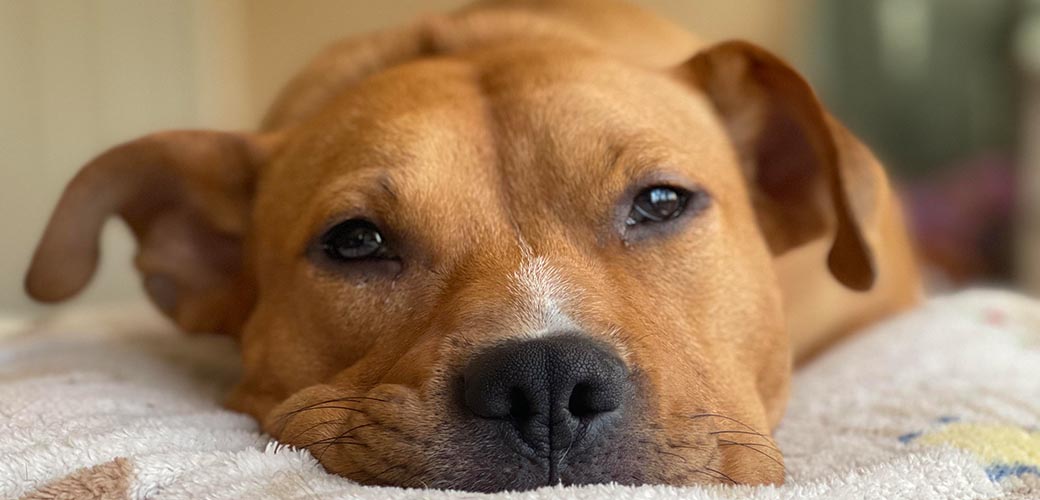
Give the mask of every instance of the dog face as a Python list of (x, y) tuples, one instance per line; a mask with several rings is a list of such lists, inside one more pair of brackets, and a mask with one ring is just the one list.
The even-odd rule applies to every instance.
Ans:
[(533, 47), (502, 47), (462, 57), (415, 62), (389, 69), (354, 87), (306, 123), (264, 136), (197, 132), (162, 133), (114, 149), (95, 160), (72, 182), (36, 255), (27, 286), (36, 297), (58, 300), (82, 288), (92, 272), (101, 220), (118, 211), (142, 243), (137, 264), (154, 301), (188, 330), (222, 330), (239, 335), (246, 370), (230, 404), (259, 418), (265, 430), (285, 443), (307, 448), (331, 471), (365, 483), (491, 491), (564, 483), (766, 483), (783, 481), (782, 459), (769, 434), (782, 414), (788, 387), (790, 356), (772, 255), (833, 232), (831, 270), (851, 287), (869, 284), (870, 264), (855, 209), (869, 204), (867, 197), (850, 201), (841, 184), (856, 173), (841, 156), (849, 139), (821, 110), (804, 82), (773, 57), (752, 46), (736, 43), (709, 49), (668, 74), (635, 68), (592, 53)]

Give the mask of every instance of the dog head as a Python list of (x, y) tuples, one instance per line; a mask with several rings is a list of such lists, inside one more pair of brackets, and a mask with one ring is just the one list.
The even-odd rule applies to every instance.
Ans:
[(789, 67), (757, 47), (735, 41), (706, 49), (670, 72), (640, 68), (588, 51), (535, 45), (508, 46), (398, 65), (363, 80), (311, 117), (285, 129), (263, 134), (168, 131), (115, 147), (88, 164), (68, 187), (43, 237), (26, 280), (29, 293), (42, 300), (59, 301), (84, 288), (96, 266), (98, 235), (105, 218), (118, 213), (139, 240), (138, 268), (153, 302), (186, 330), (231, 332), (241, 343), (245, 370), (230, 404), (259, 418), (265, 430), (285, 443), (307, 448), (331, 471), (365, 483), (491, 491), (563, 483), (766, 483), (783, 481), (782, 458), (769, 434), (782, 414), (789, 385), (790, 355), (773, 257), (812, 240), (831, 238), (830, 272), (853, 289), (869, 287), (874, 274), (863, 228), (871, 220), (873, 159), (822, 108), (807, 84)]

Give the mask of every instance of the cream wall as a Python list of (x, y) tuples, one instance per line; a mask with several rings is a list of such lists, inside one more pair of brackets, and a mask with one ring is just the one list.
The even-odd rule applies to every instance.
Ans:
[[(106, 147), (157, 129), (180, 127), (246, 128), (256, 121), (279, 86), (321, 46), (341, 36), (368, 31), (403, 22), (423, 12), (439, 11), (462, 4), (457, 0), (293, 0), (197, 0), (181, 1), (89, 0), (46, 1), (0, 0), (0, 211), (0, 233), (5, 237), (0, 258), (0, 314), (37, 314), (47, 310), (25, 299), (20, 284), (34, 245), (63, 186), (81, 164)], [(799, 19), (812, 0), (644, 0), (639, 2), (689, 27), (708, 40), (735, 37), (750, 38), (798, 60)], [(98, 276), (78, 302), (83, 304), (118, 301), (141, 296), (132, 269), (133, 244), (122, 224), (110, 224), (103, 240), (103, 262)]]

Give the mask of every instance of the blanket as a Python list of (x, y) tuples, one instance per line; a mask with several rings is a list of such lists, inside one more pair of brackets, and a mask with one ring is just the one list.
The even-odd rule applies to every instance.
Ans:
[(595, 485), (582, 487), (548, 487), (528, 492), (485, 495), (459, 492), (366, 487), (327, 473), (308, 452), (281, 445), (260, 432), (252, 418), (223, 409), (219, 403), (239, 370), (235, 347), (225, 337), (180, 335), (154, 318), (139, 318), (122, 311), (71, 317), (40, 324), (0, 342), (0, 499), (300, 499), (304, 498), (473, 499), (509, 500), (634, 498), (647, 499), (939, 499), (1040, 498), (1040, 303), (1003, 291), (972, 291), (935, 299), (915, 311), (868, 329), (796, 373), (791, 403), (776, 436), (786, 458), (787, 479), (784, 485), (759, 487), (722, 485), (693, 487)]

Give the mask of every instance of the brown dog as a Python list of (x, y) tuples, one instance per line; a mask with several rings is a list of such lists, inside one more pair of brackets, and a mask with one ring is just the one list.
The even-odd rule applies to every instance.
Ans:
[(898, 206), (883, 172), (869, 152), (822, 108), (809, 86), (783, 62), (748, 43), (732, 42), (705, 48), (675, 26), (631, 6), (599, 0), (484, 2), (451, 15), (336, 45), (315, 60), (281, 95), (259, 133), (164, 132), (117, 146), (92, 161), (70, 183), (45, 232), (27, 277), (28, 293), (44, 302), (66, 299), (86, 286), (97, 263), (99, 230), (116, 213), (128, 223), (141, 245), (136, 263), (151, 299), (186, 331), (225, 331), (241, 341), (245, 371), (229, 405), (256, 417), (279, 440), (310, 449), (328, 470), (365, 483), (489, 491), (599, 482), (688, 484), (706, 482), (773, 483), (784, 480), (783, 461), (769, 434), (783, 415), (793, 352), (803, 355), (855, 327), (914, 303), (919, 287)]

